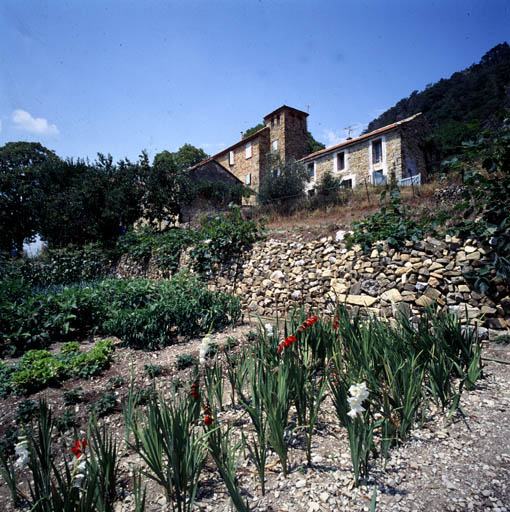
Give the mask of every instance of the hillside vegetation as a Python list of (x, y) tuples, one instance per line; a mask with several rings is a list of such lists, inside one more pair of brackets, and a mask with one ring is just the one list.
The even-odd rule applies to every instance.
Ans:
[(408, 98), (404, 98), (369, 124), (366, 133), (410, 116), (418, 112), (422, 112), (431, 129), (428, 145), (429, 152), (434, 153), (435, 159), (455, 153), (462, 142), (476, 136), (480, 129), (492, 129), (500, 126), (501, 122), (498, 118), (498, 112), (510, 106), (510, 46), (505, 42), (494, 47), (483, 56), (479, 62), (464, 70), (455, 73), (448, 79), (442, 79), (434, 84), (430, 84), (421, 92), (414, 90)]

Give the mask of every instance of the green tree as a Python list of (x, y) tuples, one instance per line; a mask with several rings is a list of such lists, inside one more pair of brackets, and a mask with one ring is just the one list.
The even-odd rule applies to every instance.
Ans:
[(177, 150), (179, 151), (173, 152), (163, 151), (155, 156), (153, 163), (156, 164), (161, 164), (165, 163), (166, 166), (170, 167), (172, 166), (171, 159), (177, 171), (183, 171), (205, 159), (209, 156), (205, 151), (190, 144), (186, 143)]
[(89, 242), (100, 242), (106, 245), (112, 245), (121, 232), (121, 227), (130, 227), (141, 215), (142, 198), (144, 193), (141, 179), (144, 172), (144, 160), (134, 163), (126, 159), (120, 161), (117, 165), (113, 164), (111, 156), (106, 157), (100, 154), (97, 161), (91, 164), (83, 160), (69, 160), (43, 164), (40, 168), (38, 203), (37, 207), (41, 237), (52, 247), (64, 247), (70, 244), (82, 245)]
[(244, 139), (252, 135), (263, 128), (265, 126), (263, 122), (262, 122), (248, 129), (243, 133), (243, 137), (242, 138)]
[(173, 225), (173, 220), (180, 215), (181, 205), (190, 202), (192, 197), (192, 188), (186, 170), (199, 157), (198, 153), (185, 150), (181, 152), (180, 159), (173, 153), (166, 151), (158, 154), (154, 159), (152, 167), (147, 167), (144, 176), (144, 186), (145, 192), (143, 200), (143, 216), (152, 225), (161, 229), (163, 221)]
[(279, 155), (269, 155), (267, 167), (260, 182), (258, 199), (260, 204), (268, 204), (287, 199), (294, 201), (304, 195), (304, 191), (305, 185), (308, 180), (306, 169), (301, 163), (293, 161), (288, 161), (284, 162)]
[(325, 149), (325, 145), (322, 143), (314, 139), (314, 138), (310, 132), (307, 132), (306, 147), (306, 153), (307, 155), (323, 149)]
[(46, 162), (53, 162), (59, 160), (54, 152), (35, 142), (10, 142), (0, 148), (0, 250), (10, 251), (15, 250), (21, 253), (24, 239), (32, 239), (38, 231), (37, 215), (35, 205), (38, 189), (38, 181), (39, 167)]

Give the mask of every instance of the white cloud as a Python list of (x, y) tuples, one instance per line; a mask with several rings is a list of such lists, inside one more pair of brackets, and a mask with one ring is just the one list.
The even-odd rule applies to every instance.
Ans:
[(338, 130), (324, 130), (324, 138), (326, 141), (326, 145), (327, 147), (332, 146), (338, 144), (343, 140), (341, 136), (340, 135)]
[(42, 135), (55, 135), (59, 134), (59, 131), (55, 124), (49, 124), (47, 120), (43, 118), (35, 118), (29, 113), (21, 109), (16, 109), (12, 115), (12, 120), (16, 127), (27, 132)]

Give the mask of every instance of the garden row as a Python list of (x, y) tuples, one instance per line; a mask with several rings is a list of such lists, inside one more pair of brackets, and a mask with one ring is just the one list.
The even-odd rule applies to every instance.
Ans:
[(194, 277), (187, 274), (179, 274), (172, 279), (157, 283), (146, 280), (122, 280), (108, 279), (100, 282), (84, 283), (67, 286), (57, 286), (41, 289), (30, 287), (21, 280), (4, 279), (0, 284), (0, 349), (2, 353), (19, 354), (31, 349), (45, 348), (53, 342), (74, 339), (93, 333), (118, 337), (129, 346), (150, 349), (173, 343), (178, 335), (193, 336), (236, 322), (241, 314), (239, 300), (225, 294), (210, 292)]
[[(207, 484), (201, 476), (205, 466), (214, 464), (237, 511), (250, 510), (251, 503), (242, 493), (238, 461), (246, 451), (260, 481), (261, 493), (265, 494), (266, 468), (276, 454), (280, 473), (287, 475), (294, 467), (290, 458), (290, 439), (295, 436), (301, 437), (308, 465), (312, 467), (314, 439), (325, 408), (332, 407), (349, 440), (354, 481), (356, 485), (370, 473), (375, 457), (385, 459), (393, 447), (405, 442), (411, 429), (427, 420), (434, 405), (450, 416), (457, 408), (463, 390), (472, 388), (481, 374), (481, 346), (473, 335), (464, 331), (456, 318), (450, 315), (437, 315), (429, 310), (414, 324), (403, 314), (392, 325), (373, 318), (351, 317), (344, 307), (339, 307), (332, 317), (305, 316), (303, 312), (294, 312), (283, 330), (271, 325), (261, 326), (257, 339), (235, 352), (227, 352), (224, 365), (219, 358), (207, 359), (211, 341), (206, 337), (200, 347), (200, 364), (196, 366), (187, 387), (179, 389), (174, 385), (171, 396), (152, 397), (146, 405), (140, 405), (138, 394), (132, 386), (124, 407), (125, 446), (121, 446), (108, 430), (99, 427), (93, 418), (86, 438), (78, 437), (62, 452), (65, 442), (56, 435), (50, 409), (42, 403), (36, 430), (17, 440), (14, 458), (1, 454), (2, 474), (15, 502), (29, 504), (34, 511), (67, 510), (112, 510), (119, 495), (119, 459), (124, 450), (137, 453), (142, 463), (133, 476), (133, 510), (142, 511), (146, 505), (146, 478), (161, 486), (173, 510), (181, 512), (193, 510), (199, 487)], [(238, 416), (228, 422), (220, 412), (226, 408), (227, 393)], [(28, 488), (19, 471), (28, 465), (34, 483)], [(250, 427), (236, 427), (244, 419)], [(56, 463), (63, 455), (65, 462), (63, 466)]]

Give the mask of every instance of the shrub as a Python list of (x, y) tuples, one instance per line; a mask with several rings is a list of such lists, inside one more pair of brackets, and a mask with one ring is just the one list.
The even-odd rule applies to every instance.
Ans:
[(429, 219), (415, 220), (410, 214), (410, 210), (401, 204), (400, 191), (396, 189), (390, 192), (389, 202), (385, 202), (386, 194), (384, 190), (381, 195), (381, 210), (375, 214), (367, 216), (362, 220), (352, 224), (353, 233), (347, 233), (345, 237), (347, 248), (351, 248), (355, 244), (359, 244), (364, 252), (368, 252), (372, 247), (387, 241), (389, 246), (396, 249), (402, 247), (407, 240), (417, 241), (422, 239), (427, 229), (432, 228)]
[(201, 220), (202, 227), (201, 233), (204, 240), (194, 246), (190, 253), (193, 269), (200, 273), (206, 273), (211, 271), (214, 265), (241, 254), (255, 242), (263, 238), (264, 234), (264, 223), (251, 220), (244, 219), (239, 206), (232, 206), (229, 212), (225, 215), (219, 215), (212, 217), (207, 217)]

